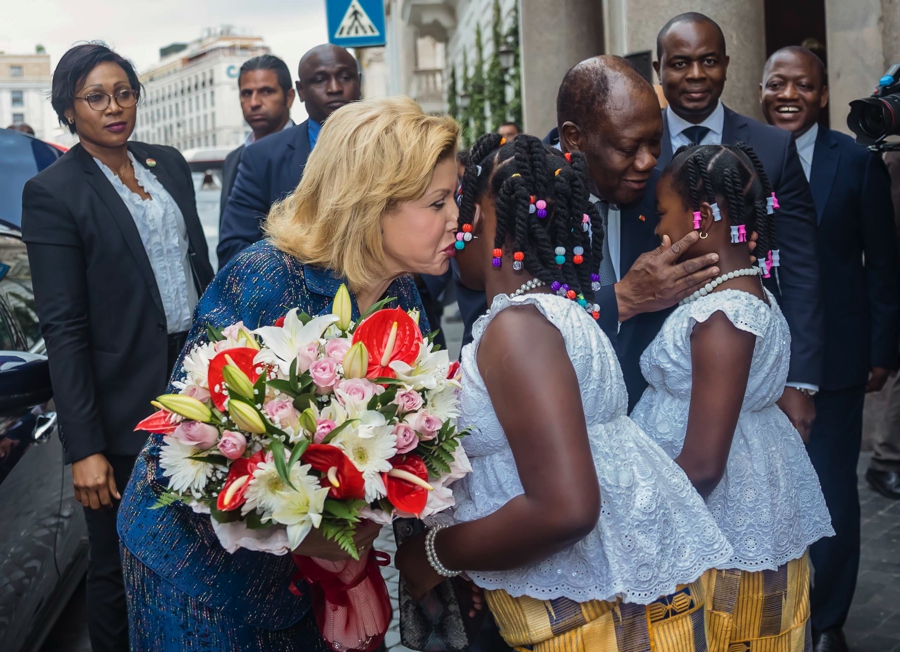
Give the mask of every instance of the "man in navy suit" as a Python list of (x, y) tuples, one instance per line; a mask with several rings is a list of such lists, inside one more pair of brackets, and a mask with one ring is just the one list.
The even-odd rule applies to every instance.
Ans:
[(819, 114), (829, 101), (824, 66), (815, 54), (798, 46), (781, 49), (767, 61), (761, 86), (761, 103), (768, 123), (793, 132), (805, 176), (810, 181), (819, 228), (819, 248), (825, 309), (824, 373), (815, 399), (817, 416), (807, 448), (820, 479), (836, 535), (816, 543), (809, 549), (816, 576), (811, 593), (811, 616), (816, 652), (842, 652), (848, 650), (841, 630), (852, 602), (860, 556), (860, 514), (856, 471), (861, 443), (865, 392), (879, 391), (896, 365), (900, 332), (900, 300), (898, 259), (889, 176), (881, 157), (856, 144), (849, 137), (818, 125)]
[(666, 167), (678, 147), (691, 143), (732, 145), (742, 141), (753, 147), (768, 175), (780, 205), (776, 218), (777, 239), (781, 253), (781, 268), (766, 283), (781, 305), (791, 331), (791, 362), (786, 390), (778, 403), (804, 438), (808, 437), (815, 419), (814, 397), (823, 379), (824, 325), (817, 250), (816, 214), (812, 196), (791, 134), (731, 111), (720, 102), (729, 61), (724, 36), (719, 26), (705, 15), (693, 12), (675, 16), (658, 34), (656, 68), (668, 106), (664, 113), (664, 132), (659, 166)]
[(288, 68), (282, 60), (275, 56), (266, 54), (249, 59), (241, 67), (238, 79), (241, 107), (244, 120), (251, 126), (252, 130), (245, 143), (229, 153), (224, 160), (222, 174), (222, 190), (220, 204), (220, 228), (227, 202), (233, 187), (241, 155), (245, 147), (269, 135), (294, 126), (290, 116), (290, 109), (294, 101), (295, 93)]
[(305, 104), (309, 119), (301, 124), (272, 135), (260, 142), (243, 150), (233, 188), (226, 204), (220, 230), (220, 239), (217, 251), (220, 269), (239, 252), (262, 238), (261, 224), (272, 205), (292, 192), (300, 182), (307, 159), (315, 144), (322, 125), (329, 115), (342, 106), (360, 99), (360, 76), (357, 62), (347, 50), (338, 46), (325, 44), (312, 49), (304, 55), (300, 62), (296, 87), (299, 98)]

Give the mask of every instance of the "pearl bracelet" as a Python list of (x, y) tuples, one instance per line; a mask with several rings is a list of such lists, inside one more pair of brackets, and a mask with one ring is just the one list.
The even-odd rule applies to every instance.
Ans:
[(446, 568), (438, 559), (435, 549), (434, 543), (437, 533), (447, 526), (437, 525), (428, 531), (425, 540), (426, 553), (429, 563), (432, 567), (440, 576), (450, 578), (460, 575), (462, 571), (453, 571)]

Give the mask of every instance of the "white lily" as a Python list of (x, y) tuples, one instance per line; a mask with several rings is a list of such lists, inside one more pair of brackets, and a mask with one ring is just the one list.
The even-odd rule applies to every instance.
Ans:
[(449, 370), (449, 357), (446, 349), (435, 352), (428, 352), (420, 356), (413, 367), (401, 361), (393, 361), (390, 366), (396, 374), (398, 379), (406, 383), (416, 390), (434, 390), (441, 381), (445, 380)]
[(292, 309), (285, 317), (284, 327), (280, 328), (272, 326), (267, 326), (256, 329), (253, 333), (262, 337), (265, 347), (255, 359), (255, 363), (267, 363), (276, 364), (284, 374), (289, 373), (290, 366), (303, 347), (322, 338), (324, 332), (339, 319), (336, 315), (324, 315), (311, 319), (305, 326), (297, 316), (297, 309)]
[(300, 468), (301, 476), (298, 480), (294, 480), (295, 489), (287, 488), (283, 491), (277, 492), (278, 504), (272, 515), (272, 520), (276, 522), (287, 526), (287, 532), (289, 543), (292, 549), (296, 549), (305, 538), (313, 527), (318, 528), (321, 524), (324, 505), (329, 489), (320, 487), (317, 480), (308, 473), (310, 467), (305, 465)]
[(363, 475), (365, 485), (366, 501), (371, 502), (385, 496), (386, 490), (381, 474), (391, 471), (392, 467), (389, 461), (396, 453), (396, 437), (393, 433), (393, 426), (384, 426), (373, 429), (371, 435), (363, 437), (355, 426), (351, 426), (337, 435), (332, 444), (341, 448)]

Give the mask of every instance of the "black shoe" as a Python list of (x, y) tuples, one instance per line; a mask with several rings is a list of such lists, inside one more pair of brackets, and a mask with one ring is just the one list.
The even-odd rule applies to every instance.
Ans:
[(871, 487), (876, 491), (886, 497), (891, 499), (900, 500), (900, 473), (892, 471), (881, 471), (870, 468), (867, 471), (865, 476)]
[(841, 629), (832, 629), (824, 631), (820, 634), (815, 642), (814, 647), (814, 652), (850, 652)]

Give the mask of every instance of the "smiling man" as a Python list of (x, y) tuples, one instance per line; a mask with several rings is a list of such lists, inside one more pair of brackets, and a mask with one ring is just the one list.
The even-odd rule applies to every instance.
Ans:
[(791, 333), (791, 362), (787, 385), (779, 405), (804, 438), (808, 437), (815, 419), (815, 406), (812, 398), (822, 383), (824, 335), (823, 307), (820, 289), (815, 205), (791, 133), (764, 124), (730, 110), (720, 100), (726, 81), (729, 61), (723, 31), (711, 18), (692, 11), (671, 19), (660, 31), (657, 40), (657, 60), (654, 64), (668, 104), (663, 120), (665, 129), (659, 163), (660, 167), (667, 165), (678, 147), (691, 143), (732, 145), (742, 141), (753, 147), (768, 175), (780, 205), (776, 218), (777, 238), (781, 254), (781, 265), (765, 285), (776, 297), (787, 319)]
[(819, 540), (809, 550), (816, 573), (811, 595), (811, 618), (816, 652), (844, 652), (848, 649), (841, 630), (852, 602), (860, 556), (860, 513), (856, 471), (861, 442), (865, 393), (880, 390), (897, 363), (900, 304), (896, 239), (888, 172), (881, 158), (856, 144), (849, 137), (817, 124), (828, 99), (824, 64), (813, 52), (801, 47), (788, 47), (774, 53), (766, 63), (759, 98), (768, 123), (793, 132), (804, 172), (811, 185), (819, 225), (818, 238), (825, 302), (825, 360), (821, 391), (814, 397), (817, 416), (807, 449), (819, 477), (836, 536)]
[(262, 238), (261, 225), (271, 206), (292, 192), (300, 182), (307, 159), (315, 145), (322, 125), (331, 114), (342, 106), (360, 99), (361, 80), (357, 62), (346, 49), (330, 44), (315, 47), (305, 54), (300, 61), (296, 89), (300, 101), (304, 103), (309, 119), (301, 124), (271, 135), (260, 142), (243, 149), (234, 185), (225, 207), (220, 230), (220, 240), (217, 250), (220, 269), (241, 251)]

